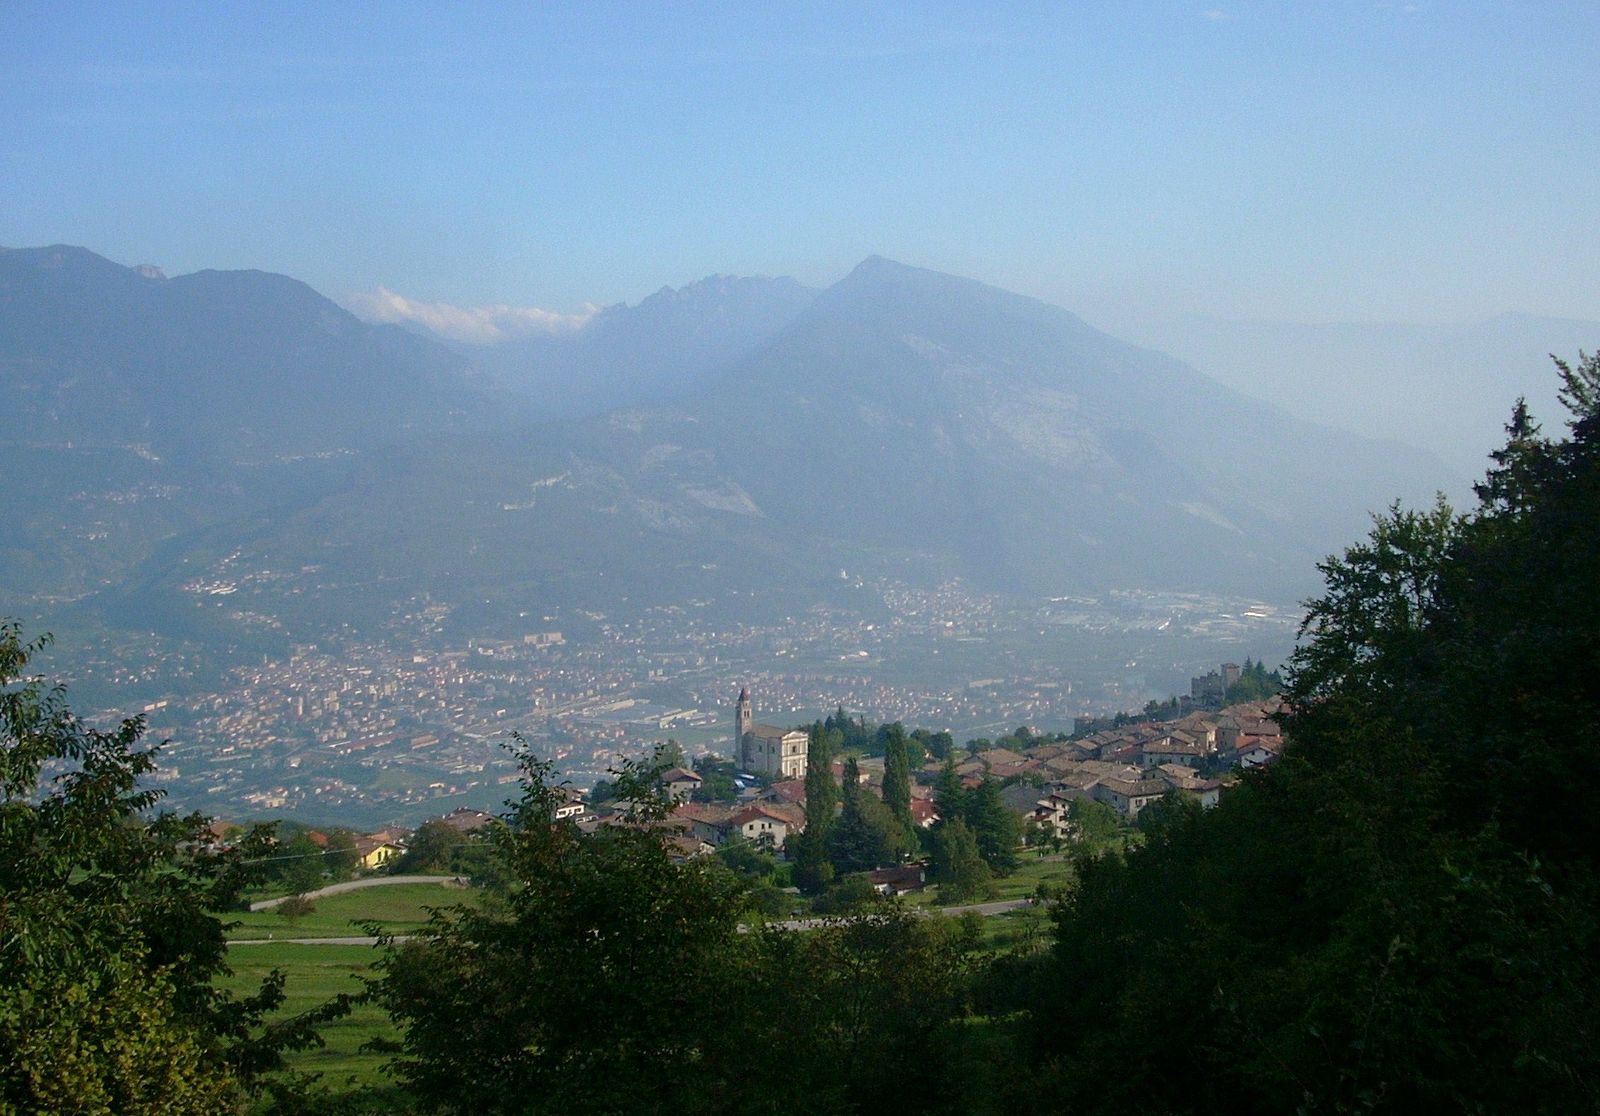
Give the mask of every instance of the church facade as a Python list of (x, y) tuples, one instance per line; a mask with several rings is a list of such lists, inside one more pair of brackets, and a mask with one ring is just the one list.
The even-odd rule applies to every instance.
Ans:
[(736, 703), (734, 734), (736, 759), (742, 771), (762, 774), (778, 780), (802, 778), (806, 775), (809, 738), (805, 731), (754, 723), (752, 705), (747, 688), (742, 687)]

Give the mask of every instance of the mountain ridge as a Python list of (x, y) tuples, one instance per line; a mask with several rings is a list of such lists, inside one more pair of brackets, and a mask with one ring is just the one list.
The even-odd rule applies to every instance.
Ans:
[[(114, 291), (164, 292), (160, 298), (109, 299), (100, 318), (70, 299), (40, 331), (81, 338), (105, 364), (92, 384), (138, 385), (138, 375), (253, 377), (248, 430), (229, 396), (217, 430), (211, 395), (172, 408), (211, 451), (185, 472), (186, 442), (164, 425), (150, 461), (115, 422), (96, 456), (55, 449), (60, 484), (42, 478), (28, 497), (28, 528), (0, 565), (23, 595), (72, 597), (110, 617), (152, 616), (181, 627), (204, 614), (211, 635), (262, 622), (307, 639), (332, 622), (368, 627), (420, 597), (455, 602), (483, 617), (568, 606), (606, 611), (751, 592), (806, 609), (840, 571), (927, 584), (958, 577), (978, 588), (1045, 596), (1122, 587), (1236, 592), (1287, 601), (1314, 583), (1314, 564), (1395, 497), (1427, 497), (1445, 470), (1435, 461), (1298, 420), (1272, 405), (1224, 388), (1179, 360), (1117, 340), (1063, 308), (972, 280), (871, 257), (821, 293), (788, 281), (713, 278), (617, 311), (598, 348), (566, 347), (565, 377), (606, 381), (567, 418), (532, 403), (522, 419), (478, 391), (471, 360), (400, 327), (363, 324), (294, 279), (224, 271), (156, 280), (102, 261), (57, 253), (63, 273), (99, 274)], [(255, 571), (234, 612), (195, 613), (196, 570)], [(0, 305), (0, 379), (38, 372), (15, 352), (17, 299)], [(286, 386), (309, 374), (350, 389), (317, 397), (320, 425)], [(622, 382), (604, 378), (653, 346), (672, 357)], [(58, 425), (96, 426), (69, 408), (94, 394), (62, 394)], [(179, 337), (206, 326), (203, 342), (178, 344), (162, 333), (177, 312)], [(292, 423), (305, 426), (294, 445), (269, 436)], [(595, 409), (621, 382), (627, 405)], [(149, 400), (116, 398), (130, 415)], [(378, 399), (395, 382), (418, 390)], [(0, 295), (11, 272), (0, 255)]]

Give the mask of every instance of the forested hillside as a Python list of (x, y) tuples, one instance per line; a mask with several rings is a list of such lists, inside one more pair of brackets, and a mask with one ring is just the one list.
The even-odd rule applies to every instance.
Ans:
[(1309, 609), (1288, 688), (1290, 745), (1281, 764), (1252, 776), (1215, 812), (1172, 809), (1133, 855), (1081, 864), (1081, 887), (1059, 911), (1055, 966), (1032, 1020), (1036, 1055), (1051, 1065), (1049, 1092), (1066, 1111), (1593, 1112), (1600, 1100), (1595, 1049), (1598, 821), (1583, 773), (1594, 770), (1600, 639), (1600, 358), (1561, 368), (1570, 438), (1544, 437), (1520, 403), (1472, 514), (1395, 509), (1379, 519), (1369, 539), (1322, 565), (1327, 588)]

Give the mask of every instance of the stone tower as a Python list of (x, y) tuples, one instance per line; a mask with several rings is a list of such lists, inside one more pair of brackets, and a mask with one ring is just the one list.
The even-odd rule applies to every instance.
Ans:
[(736, 702), (734, 736), (734, 760), (742, 767), (748, 766), (748, 759), (745, 753), (746, 738), (754, 726), (751, 700), (746, 687), (742, 687)]

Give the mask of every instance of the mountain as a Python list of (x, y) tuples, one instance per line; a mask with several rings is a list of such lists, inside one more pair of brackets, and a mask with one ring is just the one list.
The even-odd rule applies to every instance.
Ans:
[(842, 570), (928, 583), (959, 575), (976, 586), (1045, 595), (1126, 587), (1238, 592), (1292, 600), (1315, 588), (1315, 562), (1364, 531), (1368, 512), (1399, 498), (1422, 501), (1455, 478), (1426, 454), (1312, 425), (1219, 385), (1170, 357), (1119, 342), (1059, 308), (975, 282), (873, 258), (817, 298), (786, 328), (702, 387), (678, 398), (501, 438), (415, 448), (388, 470), (294, 517), (259, 555), (266, 566), (306, 560), (355, 581), (363, 538), (389, 556), (370, 572), (402, 589), (527, 609), (580, 601), (595, 609), (777, 592), (790, 611), (826, 595)]
[(204, 271), (168, 279), (158, 269), (122, 267), (79, 247), (0, 250), (0, 385), (9, 403), (0, 419), (0, 439), (30, 444), (110, 447), (135, 444), (210, 466), (249, 457), (327, 452), (392, 440), (409, 430), (486, 422), (504, 405), (463, 359), (445, 347), (392, 326), (369, 326), (295, 279), (257, 271)]
[[(516, 616), (582, 608), (610, 614), (696, 599), (739, 613), (757, 599), (784, 616), (845, 592), (864, 575), (930, 585), (957, 576), (980, 588), (1053, 595), (1121, 588), (1242, 592), (1287, 602), (1315, 587), (1314, 562), (1361, 533), (1368, 510), (1456, 483), (1446, 468), (1423, 453), (1313, 425), (1219, 385), (1179, 360), (1108, 337), (1066, 310), (976, 282), (872, 258), (820, 294), (785, 281), (715, 279), (616, 310), (570, 359), (562, 402), (578, 414), (617, 396), (636, 403), (585, 417), (496, 428), (484, 416), (508, 417), (456, 353), (398, 329), (363, 325), (294, 280), (243, 272), (159, 279), (70, 248), (1, 255), (0, 358), (7, 392), (27, 405), (5, 430), (12, 455), (38, 464), (11, 484), (22, 530), (0, 545), (0, 605), (70, 601), (100, 622), (234, 643), (251, 633), (309, 640), (335, 626), (371, 632), (424, 599), (454, 606), (453, 622), (488, 631), (516, 627)], [(208, 470), (179, 469), (191, 448)], [(597, 391), (579, 404), (578, 371)]]
[(1525, 395), (1535, 416), (1551, 431), (1558, 430), (1566, 415), (1555, 399), (1558, 381), (1548, 354), (1574, 361), (1579, 351), (1600, 348), (1600, 322), (1508, 313), (1470, 324), (1429, 326), (1355, 323), (1307, 324), (1189, 320), (1149, 327), (1145, 339), (1198, 365), (1223, 382), (1252, 395), (1277, 400), (1306, 418), (1415, 444), (1437, 454), (1468, 476), (1482, 472), (1489, 451), (1499, 447), (1514, 399)]
[(790, 278), (735, 277), (717, 275), (677, 288), (664, 287), (635, 306), (619, 305), (603, 309), (576, 331), (527, 335), (494, 345), (458, 346), (483, 370), (504, 386), (524, 394), (546, 419), (587, 417), (617, 408), (667, 400), (705, 385), (734, 362), (781, 332), (809, 305), (816, 293)]
[(587, 425), (577, 452), (624, 472), (656, 501), (691, 518), (739, 516), (776, 525), (783, 537), (920, 551), (983, 583), (1045, 591), (1124, 584), (1279, 590), (1313, 584), (1313, 562), (1362, 530), (1367, 512), (1396, 498), (1425, 499), (1454, 478), (1428, 455), (1318, 427), (1225, 388), (1171, 357), (1119, 342), (1063, 309), (979, 283), (872, 258), (815, 300), (793, 325), (710, 388), (674, 406), (628, 411)]
[(273, 509), (304, 505), (346, 481), (365, 451), (418, 433), (484, 429), (506, 422), (516, 407), (446, 347), (391, 326), (368, 326), (295, 279), (256, 271), (205, 271), (168, 279), (157, 268), (120, 266), (82, 248), (0, 249), (0, 446), (13, 463), (7, 478), (8, 532), (0, 547), (0, 606), (77, 598), (124, 582), (138, 565), (161, 551), (182, 557), (199, 532)]

